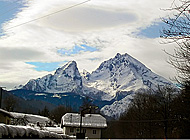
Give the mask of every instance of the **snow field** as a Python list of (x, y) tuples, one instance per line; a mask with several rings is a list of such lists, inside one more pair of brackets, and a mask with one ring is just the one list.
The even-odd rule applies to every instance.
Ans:
[(0, 124), (0, 138), (41, 138), (39, 139), (44, 138), (60, 139), (67, 138), (65, 139), (74, 138), (66, 135), (60, 134), (59, 134), (52, 132), (49, 131), (36, 129), (29, 126), (17, 126), (2, 124)]

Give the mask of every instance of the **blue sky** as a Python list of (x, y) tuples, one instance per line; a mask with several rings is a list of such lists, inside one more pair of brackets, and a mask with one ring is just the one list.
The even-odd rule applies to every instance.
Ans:
[[(64, 65), (67, 61), (62, 61), (64, 62), (48, 62), (50, 63), (46, 62), (26, 62), (27, 64), (34, 65), (35, 67), (34, 69), (37, 71), (46, 71), (50, 72), (55, 70), (60, 67)], [(81, 46), (77, 45), (73, 47), (75, 48), (69, 50), (63, 49), (59, 49), (58, 52), (60, 55), (65, 55), (69, 56), (72, 55), (77, 54), (83, 51), (84, 52), (88, 52), (86, 51), (91, 52), (98, 51), (98, 49), (93, 47), (88, 46), (84, 44), (80, 45)]]
[(151, 38), (156, 38), (160, 37), (160, 32), (165, 25), (166, 27), (165, 23), (161, 22), (156, 22), (154, 23), (150, 26), (146, 27), (148, 28), (142, 29), (138, 32), (134, 34), (138, 35), (136, 36)]
[(98, 51), (98, 49), (94, 47), (88, 46), (86, 44), (82, 44), (79, 46), (80, 45), (75, 45), (73, 49), (71, 49), (67, 50), (63, 48), (64, 49), (60, 49), (59, 48), (58, 53), (62, 55), (66, 55), (71, 56), (69, 55), (77, 54), (81, 52), (91, 52)]
[(46, 71), (50, 72), (55, 70), (59, 67), (63, 66), (64, 63), (67, 63), (65, 62), (50, 62), (52, 63), (44, 62), (25, 62), (28, 64), (33, 65), (36, 67), (34, 69), (37, 71)]
[[(143, 29), (136, 33), (133, 33), (138, 37), (157, 38), (160, 37), (160, 31), (164, 25), (162, 22), (157, 22), (150, 26), (144, 29)], [(64, 56), (69, 56), (81, 53), (82, 52), (93, 52), (98, 51), (98, 49), (94, 47), (88, 46), (86, 44), (82, 44), (80, 45), (76, 45), (71, 49), (68, 50), (63, 48), (56, 51), (61, 55)], [(28, 64), (34, 65), (35, 67), (34, 69), (38, 71), (46, 71), (50, 72), (55, 70), (59, 67), (63, 65), (63, 64), (67, 62), (67, 61), (63, 62), (45, 62), (25, 62)], [(92, 58), (89, 60), (97, 60), (97, 58)]]
[[(1, 0), (0, 3), (0, 36), (6, 35), (3, 33), (2, 26), (2, 25), (15, 17), (18, 12), (20, 12), (22, 7), (24, 7), (24, 4), (19, 0), (12, 0), (14, 1), (9, 0), (7, 1)], [(24, 63), (36, 66), (34, 68), (35, 70), (40, 72), (41, 71), (46, 71), (50, 72), (55, 70), (59, 67), (65, 64), (68, 61), (62, 61), (60, 62), (26, 62)], [(82, 44), (80, 45), (76, 45), (71, 49), (67, 50), (63, 48), (64, 49), (59, 49), (57, 52), (61, 55), (65, 55), (69, 56), (75, 54), (77, 54), (81, 52), (92, 52), (97, 51), (99, 50), (94, 47), (87, 46), (86, 44)]]
[[(24, 7), (24, 4), (20, 1), (22, 0), (4, 0), (0, 0), (0, 26), (0, 31), (1, 35), (3, 34), (2, 29), (2, 24), (14, 18), (17, 13), (20, 12), (22, 7)], [(160, 36), (159, 30), (160, 31), (164, 25), (164, 23), (160, 22), (159, 22), (152, 24), (153, 25), (147, 27), (147, 28), (139, 30), (141, 31), (137, 33), (134, 33), (138, 36), (146, 37), (151, 38), (156, 38)], [(70, 55), (72, 54), (76, 54), (81, 51), (94, 51), (95, 48), (89, 46), (85, 46), (85, 44), (81, 44), (82, 47), (76, 46), (75, 45), (73, 50), (68, 50), (62, 49), (58, 50), (59, 53), (64, 54)], [(96, 49), (95, 51), (97, 51)], [(82, 48), (83, 47), (85, 48)]]
[[(159, 32), (162, 28), (163, 24), (161, 22), (157, 22), (161, 17), (165, 17), (169, 14), (161, 9), (170, 7), (173, 0), (161, 0), (152, 2), (152, 0), (141, 0), (137, 1), (131, 0), (93, 0), (76, 7), (72, 6), (83, 2), (86, 0), (68, 0), (70, 1), (59, 0), (0, 0), (0, 63), (1, 65), (0, 84), (9, 87), (26, 83), (28, 80), (37, 78), (45, 75), (68, 62), (69, 61), (76, 61), (80, 72), (84, 69), (90, 72), (94, 70), (104, 61), (114, 57), (118, 53), (122, 54), (127, 53), (140, 61), (156, 73), (165, 77), (171, 77), (171, 67), (166, 61), (166, 56), (163, 52), (167, 45), (163, 46), (159, 43)], [(56, 14), (37, 20), (31, 22), (27, 22), (39, 18), (52, 13)], [(19, 25), (26, 22), (29, 23), (13, 28), (15, 25)], [(74, 7), (67, 10), (64, 10), (69, 7)], [(55, 12), (62, 10), (62, 12)]]
[[(2, 13), (0, 17), (1, 29), (0, 28), (1, 35), (3, 35), (2, 28), (2, 23), (4, 23), (14, 18), (15, 16), (20, 10), (24, 5), (22, 5), (22, 3), (17, 0), (13, 1), (0, 1), (0, 12)], [(86, 45), (87, 44), (82, 44), (80, 45), (76, 45), (71, 49), (66, 49), (64, 48), (57, 50), (58, 53), (63, 56), (69, 56), (81, 53), (82, 52), (94, 52), (99, 50), (95, 47)], [(141, 30), (137, 33), (134, 34), (139, 37), (156, 38), (160, 36), (159, 32), (160, 31), (163, 25), (163, 23), (156, 23), (152, 25), (147, 27), (147, 28)], [(52, 71), (56, 69), (68, 61), (63, 61), (65, 62), (26, 62), (26, 64), (34, 65), (35, 67), (34, 69), (37, 71), (48, 71), (48, 72)], [(97, 60), (97, 58), (90, 58), (90, 60)]]
[(0, 37), (3, 33), (2, 28), (2, 24), (6, 22), (7, 22), (15, 17), (18, 12), (20, 12), (22, 7), (24, 7), (24, 6), (21, 1), (22, 0), (18, 1), (20, 0), (6, 0), (8, 1), (4, 0), (3, 1), (1, 0), (0, 1)]

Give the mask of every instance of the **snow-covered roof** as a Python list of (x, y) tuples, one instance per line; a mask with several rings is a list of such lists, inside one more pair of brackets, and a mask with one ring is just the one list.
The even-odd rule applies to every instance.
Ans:
[(14, 116), (9, 112), (5, 110), (1, 109), (0, 108), (0, 113), (6, 114), (8, 116), (13, 118)]
[[(100, 128), (106, 128), (107, 126), (106, 119), (104, 117), (99, 114), (85, 114), (84, 118), (83, 116), (82, 119), (82, 127)], [(66, 113), (62, 118), (61, 122), (63, 126), (79, 127), (80, 125), (80, 118), (81, 118), (80, 114), (76, 113)]]
[(13, 115), (11, 116), (14, 116), (14, 118), (23, 118), (25, 115), (27, 119), (30, 123), (35, 123), (38, 122), (42, 123), (46, 124), (44, 123), (52, 121), (48, 118), (43, 116), (30, 114), (19, 113), (13, 112), (9, 112)]

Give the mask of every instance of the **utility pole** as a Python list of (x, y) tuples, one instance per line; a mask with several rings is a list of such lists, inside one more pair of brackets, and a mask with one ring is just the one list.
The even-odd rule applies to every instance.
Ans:
[(3, 94), (3, 88), (7, 88), (5, 87), (0, 87), (0, 108), (2, 108), (2, 94), (3, 96), (2, 92)]
[(85, 117), (85, 113), (86, 115), (85, 111), (88, 110), (91, 115), (91, 110), (94, 109), (98, 109), (98, 107), (96, 106), (91, 106), (86, 108), (85, 108), (80, 111), (80, 133), (77, 133), (76, 138), (79, 139), (85, 139), (85, 133), (82, 133), (82, 117)]
[[(85, 114), (84, 111), (89, 110), (91, 111), (91, 106), (89, 108), (85, 108), (85, 109), (81, 110), (81, 112), (80, 112), (80, 117), (81, 117), (80, 119), (80, 134), (83, 135), (81, 134), (82, 133), (82, 117), (85, 117)], [(84, 138), (86, 137), (84, 136)], [(82, 138), (83, 138), (83, 137)]]

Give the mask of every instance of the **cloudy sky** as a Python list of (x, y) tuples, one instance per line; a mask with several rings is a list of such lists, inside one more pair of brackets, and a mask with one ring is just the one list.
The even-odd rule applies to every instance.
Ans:
[(24, 84), (29, 80), (44, 76), (49, 73), (53, 73), (55, 69), (62, 66), (67, 62), (73, 60), (77, 62), (79, 70), (82, 71), (85, 69), (90, 72), (94, 70), (99, 66), (101, 62), (109, 59), (115, 56), (118, 52), (122, 54), (127, 53), (143, 63), (154, 72), (168, 79), (173, 77), (175, 73), (174, 69), (166, 62), (168, 57), (163, 50), (170, 52), (172, 52), (174, 44), (162, 44), (164, 40), (159, 38), (159, 32), (164, 25), (160, 20), (160, 18), (168, 15), (168, 12), (162, 9), (170, 8), (173, 0), (156, 0), (158, 1), (147, 0), (65, 0), (0, 0), (0, 86), (5, 86), (10, 89), (17, 85)]

